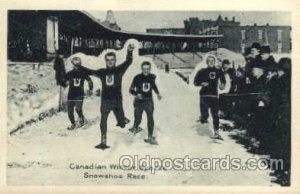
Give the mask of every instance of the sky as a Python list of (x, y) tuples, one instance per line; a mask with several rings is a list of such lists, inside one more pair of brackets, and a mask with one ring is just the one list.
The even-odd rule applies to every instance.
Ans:
[[(255, 22), (258, 25), (265, 25), (267, 22), (271, 25), (291, 25), (291, 14), (288, 12), (249, 12), (251, 11), (244, 12), (238, 11), (236, 12), (230, 11), (169, 11), (113, 11), (116, 20), (119, 26), (124, 30), (128, 31), (145, 32), (147, 28), (184, 28), (184, 20), (190, 17), (197, 17), (200, 19), (210, 19), (215, 20), (220, 14), (223, 18), (227, 17), (230, 21), (234, 15), (235, 16), (235, 20), (241, 22), (241, 25), (253, 25)], [(89, 11), (93, 16), (102, 21), (105, 20), (106, 15), (106, 11)]]

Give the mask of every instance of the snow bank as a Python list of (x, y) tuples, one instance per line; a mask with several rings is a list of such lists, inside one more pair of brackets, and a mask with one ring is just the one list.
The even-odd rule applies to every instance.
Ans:
[(45, 64), (41, 65), (39, 69), (33, 69), (33, 65), (26, 65), (16, 64), (8, 66), (8, 89), (7, 93), (8, 107), (8, 114), (7, 112), (8, 120), (8, 128), (10, 131), (27, 121), (50, 109), (58, 106), (58, 88), (56, 85), (54, 77), (54, 72), (51, 64)]

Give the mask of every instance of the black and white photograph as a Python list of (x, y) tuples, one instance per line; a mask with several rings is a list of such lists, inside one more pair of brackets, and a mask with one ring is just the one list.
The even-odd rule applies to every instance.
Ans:
[(292, 78), (296, 77), (293, 57), (294, 47), (292, 11), (230, 10), (202, 10), (201, 6), (192, 10), (124, 10), (120, 8), (94, 9), (10, 9), (6, 10), (6, 47), (6, 85), (5, 97), (6, 101), (6, 185), (11, 186), (210, 186), (263, 186), (269, 188), (290, 188), (293, 184), (293, 170), (292, 153), (293, 149), (292, 114)]

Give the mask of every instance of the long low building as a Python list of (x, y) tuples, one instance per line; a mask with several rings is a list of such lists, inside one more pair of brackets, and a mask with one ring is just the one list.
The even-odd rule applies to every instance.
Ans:
[(210, 35), (222, 34), (224, 36), (219, 43), (219, 47), (225, 48), (235, 52), (245, 53), (246, 48), (251, 46), (253, 42), (257, 42), (263, 45), (269, 45), (272, 51), (276, 53), (290, 53), (292, 48), (291, 39), (291, 26), (285, 25), (276, 25), (276, 26), (268, 24), (262, 25), (252, 24), (254, 25), (241, 25), (234, 17), (230, 21), (226, 16), (224, 20), (221, 15), (215, 20), (201, 20), (195, 16), (184, 21), (184, 28), (153, 28), (145, 30), (150, 33), (154, 33), (177, 34)]
[(70, 10), (10, 10), (8, 13), (8, 59), (12, 61), (46, 61), (52, 58), (58, 51), (65, 55), (66, 57), (76, 52), (82, 52), (86, 54), (97, 55), (107, 48), (119, 48), (127, 40), (133, 38), (138, 40), (141, 45), (139, 50), (140, 54), (170, 53), (179, 52), (204, 52), (217, 49), (222, 35), (190, 35), (144, 33), (123, 31), (123, 30), (112, 28), (95, 18), (86, 11)]

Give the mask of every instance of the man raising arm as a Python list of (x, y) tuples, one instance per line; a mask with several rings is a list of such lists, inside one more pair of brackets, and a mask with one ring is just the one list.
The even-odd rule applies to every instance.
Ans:
[(101, 132), (101, 143), (94, 148), (106, 149), (110, 147), (107, 144), (107, 121), (109, 113), (112, 111), (116, 117), (118, 124), (116, 124), (122, 128), (124, 128), (127, 123), (124, 114), (123, 106), (122, 89), (122, 79), (124, 74), (132, 62), (132, 55), (134, 48), (134, 44), (129, 44), (127, 48), (127, 52), (126, 61), (122, 64), (116, 67), (116, 54), (113, 52), (108, 52), (105, 56), (106, 68), (101, 69), (97, 70), (93, 70), (83, 67), (81, 69), (82, 71), (87, 73), (87, 74), (96, 76), (101, 80), (102, 84), (101, 106), (100, 110), (101, 114), (100, 128)]

